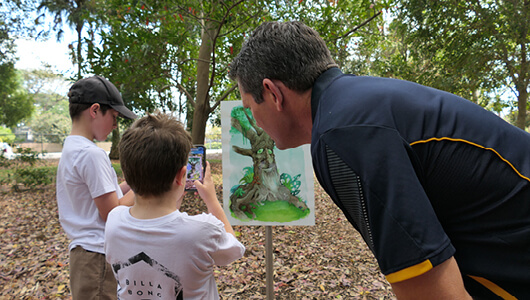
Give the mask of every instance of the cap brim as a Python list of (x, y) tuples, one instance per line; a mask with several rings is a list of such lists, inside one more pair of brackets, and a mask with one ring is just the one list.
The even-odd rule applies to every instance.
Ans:
[(137, 117), (138, 116), (124, 106), (112, 106), (112, 108), (119, 112), (120, 115), (125, 118), (130, 119), (136, 119)]

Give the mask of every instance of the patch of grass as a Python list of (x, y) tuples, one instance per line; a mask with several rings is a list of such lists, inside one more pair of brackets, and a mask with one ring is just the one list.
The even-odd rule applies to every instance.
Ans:
[(118, 177), (123, 177), (123, 174), (120, 163), (114, 162), (113, 161), (112, 166), (114, 169)]
[[(256, 216), (254, 220), (258, 221), (269, 222), (279, 222), (277, 223), (289, 222), (301, 219), (305, 217), (310, 214), (310, 208), (303, 211), (287, 201), (266, 201), (261, 205), (257, 205), (252, 210)], [(237, 217), (232, 213), (233, 218)], [(251, 215), (247, 214), (250, 219)]]
[(0, 169), (0, 182), (2, 182), (7, 179), (10, 173), (10, 170), (8, 169)]
[(34, 169), (41, 170), (46, 170), (49, 174), (49, 175), (54, 177), (55, 179), (57, 172), (57, 166), (39, 166), (37, 167), (33, 167)]
[[(32, 167), (32, 169), (41, 170), (45, 170), (50, 176), (54, 176), (55, 178), (57, 171), (57, 166), (34, 166), (36, 167)], [(12, 172), (10, 169), (0, 169), (0, 183), (1, 181), (7, 179)]]
[(16, 191), (20, 191), (20, 187), (29, 188), (29, 189), (40, 188), (53, 183), (55, 179), (57, 171), (56, 166), (51, 165), (39, 158), (39, 153), (31, 150), (30, 148), (17, 148), (17, 155), (12, 159), (5, 159), (4, 157), (0, 157), (0, 185), (11, 186)]

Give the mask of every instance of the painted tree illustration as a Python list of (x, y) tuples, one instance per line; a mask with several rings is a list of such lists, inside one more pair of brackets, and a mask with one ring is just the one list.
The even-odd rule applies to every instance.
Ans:
[[(244, 220), (248, 220), (250, 214), (253, 220), (256, 216), (252, 210), (266, 201), (287, 201), (301, 210), (308, 209), (304, 201), (292, 194), (290, 189), (281, 183), (280, 176), (277, 167), (274, 151), (274, 142), (271, 137), (267, 134), (257, 125), (249, 110), (241, 106), (233, 109), (231, 113), (231, 123), (232, 129), (239, 132), (250, 141), (250, 148), (242, 148), (237, 146), (233, 146), (233, 150), (237, 153), (242, 155), (251, 157), (253, 162), (253, 176), (246, 175), (247, 180), (241, 180), (240, 185), (234, 188), (230, 198), (230, 208), (237, 218)], [(251, 168), (244, 168), (248, 171)]]

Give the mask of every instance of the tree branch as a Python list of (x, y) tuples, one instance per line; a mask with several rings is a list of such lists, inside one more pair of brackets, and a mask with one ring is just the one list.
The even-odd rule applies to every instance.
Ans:
[(248, 156), (252, 157), (253, 151), (251, 149), (247, 149), (243, 148), (233, 145), (232, 147), (235, 152), (242, 155), (247, 156)]
[(367, 24), (382, 13), (382, 11), (379, 11), (371, 17), (355, 27), (349, 31), (344, 34), (333, 39), (334, 41), (345, 38), (362, 27)]
[(220, 104), (223, 100), (227, 98), (229, 94), (230, 95), (237, 87), (237, 84), (234, 84), (219, 97), (218, 100), (216, 100), (215, 104), (211, 107), (210, 112), (210, 113), (214, 111)]
[[(231, 118), (231, 125), (237, 130), (245, 137), (251, 141), (251, 144), (254, 142), (252, 141), (258, 138), (258, 136), (255, 131), (251, 130), (244, 131), (242, 126), (239, 120), (235, 119), (236, 118)], [(251, 124), (252, 126), (252, 122), (250, 122)]]

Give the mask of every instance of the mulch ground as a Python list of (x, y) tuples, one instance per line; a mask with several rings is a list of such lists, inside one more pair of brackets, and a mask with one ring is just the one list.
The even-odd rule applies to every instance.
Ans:
[[(359, 235), (347, 221), (318, 184), (315, 183), (315, 205), (316, 217), (315, 226), (273, 226), (274, 270), (274, 299), (396, 299), (390, 287), (380, 272), (373, 256)], [(0, 299), (71, 299), (68, 283), (68, 241), (58, 221), (54, 184), (41, 189), (14, 192), (4, 188), (0, 194), (0, 208), (2, 219), (0, 231)], [(221, 299), (266, 299), (265, 226), (234, 226), (234, 230), (239, 233), (239, 239), (247, 247), (244, 257), (228, 266), (215, 268), (215, 275)], [(197, 196), (190, 193), (185, 197), (181, 210), (194, 215), (207, 209)], [(212, 162), (212, 174), (217, 185), (218, 197), (222, 200), (221, 162)]]

